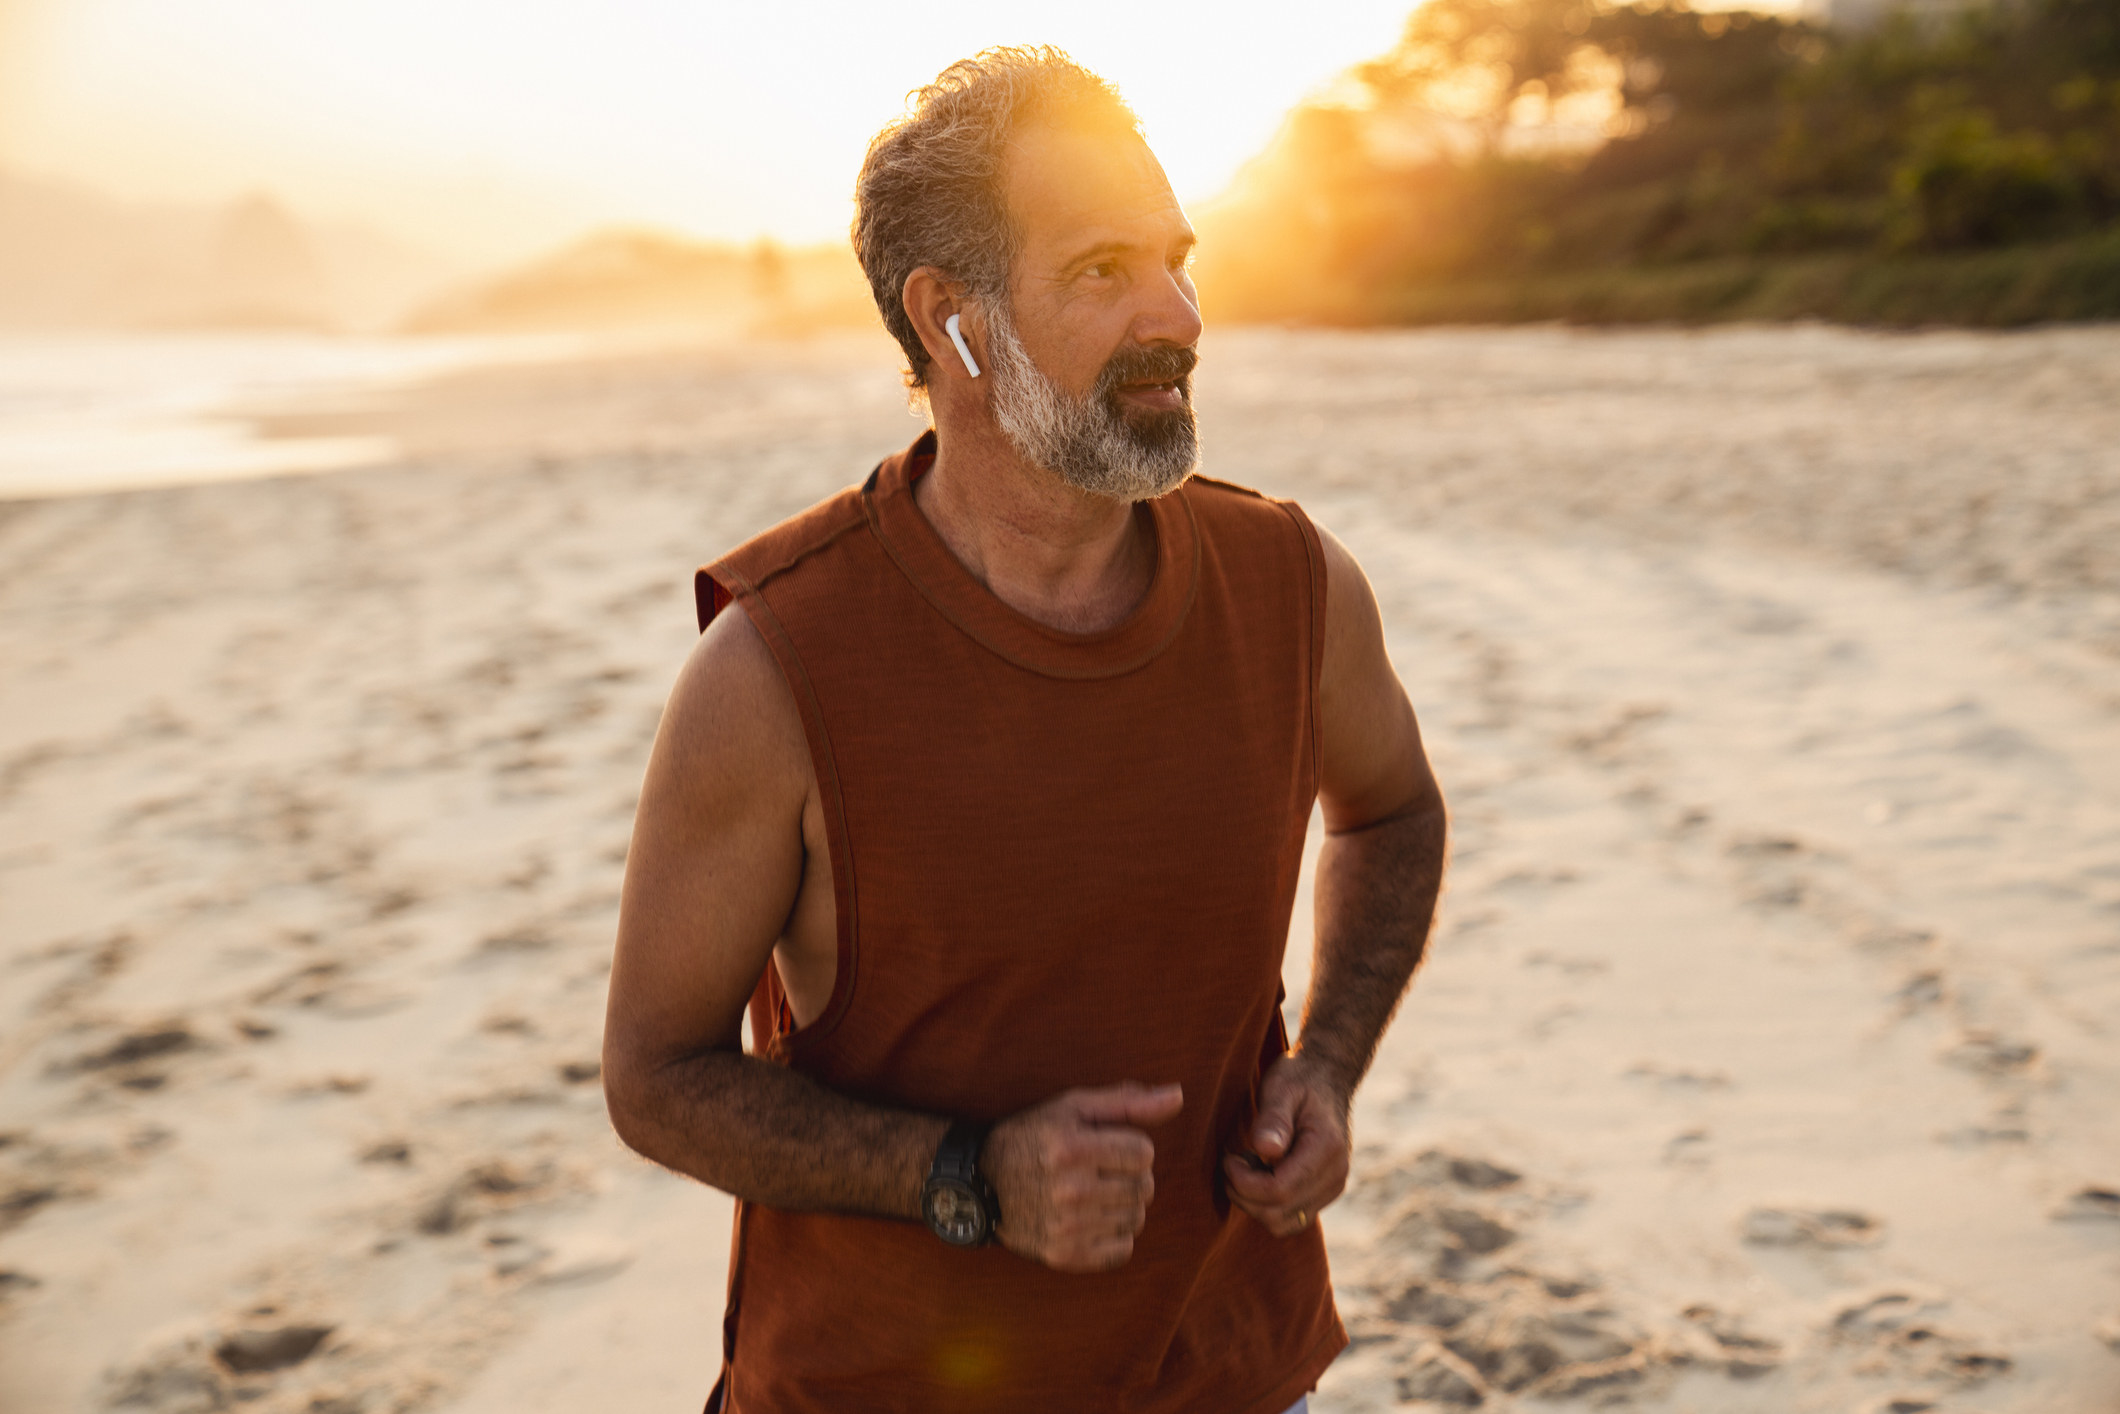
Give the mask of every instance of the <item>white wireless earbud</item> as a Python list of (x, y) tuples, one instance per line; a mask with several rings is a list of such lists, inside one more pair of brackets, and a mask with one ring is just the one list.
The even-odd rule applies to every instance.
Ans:
[(953, 313), (945, 322), (945, 328), (961, 359), (969, 376), (975, 379), (981, 376), (981, 372), (961, 332), (960, 326), (961, 316)]

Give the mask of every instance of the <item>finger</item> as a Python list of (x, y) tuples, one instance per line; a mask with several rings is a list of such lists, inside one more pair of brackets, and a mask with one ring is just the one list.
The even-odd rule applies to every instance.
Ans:
[(1117, 1086), (1070, 1092), (1076, 1113), (1087, 1122), (1095, 1124), (1142, 1125), (1160, 1124), (1174, 1117), (1182, 1109), (1183, 1095), (1180, 1085), (1170, 1084), (1152, 1087), (1128, 1082)]
[(1255, 1205), (1233, 1197), (1232, 1203), (1234, 1207), (1250, 1216), (1277, 1237), (1286, 1237), (1302, 1231), (1315, 1219), (1316, 1209), (1305, 1206), (1291, 1204)]
[(1094, 1186), (1083, 1191), (1066, 1209), (1071, 1214), (1084, 1216), (1088, 1221), (1106, 1220), (1117, 1215), (1126, 1215), (1138, 1229), (1140, 1220), (1144, 1218), (1153, 1196), (1153, 1184), (1129, 1179), (1102, 1180)]
[(1079, 1131), (1075, 1137), (1077, 1146), (1074, 1156), (1084, 1165), (1100, 1174), (1132, 1176), (1148, 1172), (1153, 1166), (1155, 1152), (1153, 1142), (1138, 1130), (1122, 1126), (1103, 1126)]
[(1045, 1202), (1055, 1212), (1089, 1212), (1120, 1208), (1140, 1207), (1145, 1209), (1155, 1196), (1156, 1186), (1152, 1172), (1146, 1171), (1102, 1171), (1075, 1169), (1054, 1175), (1045, 1188)]
[(1309, 1202), (1314, 1205), (1337, 1194), (1336, 1176), (1343, 1181), (1346, 1155), (1344, 1146), (1329, 1133), (1313, 1127), (1298, 1129), (1294, 1143), (1274, 1166), (1271, 1176), (1275, 1187), (1293, 1201)]
[(1104, 1180), (1132, 1184), (1153, 1170), (1154, 1145), (1138, 1131), (1122, 1127), (1093, 1127), (1074, 1123), (1047, 1130), (1041, 1137), (1031, 1160), (1042, 1175), (1042, 1186), (1056, 1198), (1080, 1197)]
[(1260, 1209), (1303, 1207), (1313, 1211), (1330, 1203), (1344, 1190), (1346, 1173), (1344, 1148), (1316, 1130), (1301, 1131), (1294, 1147), (1270, 1172), (1256, 1169), (1239, 1156), (1224, 1156), (1224, 1174), (1232, 1199)]
[(1072, 1190), (1073, 1206), (1083, 1209), (1110, 1209), (1124, 1207), (1138, 1207), (1145, 1210), (1154, 1198), (1156, 1187), (1152, 1173), (1144, 1171), (1125, 1173), (1099, 1173)]
[(1306, 1092), (1277, 1063), (1261, 1083), (1259, 1109), (1252, 1123), (1250, 1138), (1254, 1150), (1269, 1163), (1276, 1162), (1287, 1150), (1296, 1134)]
[(1292, 1183), (1277, 1170), (1257, 1170), (1239, 1156), (1224, 1156), (1224, 1171), (1226, 1182), (1233, 1199), (1255, 1207), (1274, 1207), (1291, 1205), (1298, 1194)]
[(1257, 1207), (1235, 1202), (1233, 1208), (1246, 1214), (1275, 1237), (1290, 1237), (1304, 1230), (1312, 1219), (1312, 1210), (1290, 1206)]

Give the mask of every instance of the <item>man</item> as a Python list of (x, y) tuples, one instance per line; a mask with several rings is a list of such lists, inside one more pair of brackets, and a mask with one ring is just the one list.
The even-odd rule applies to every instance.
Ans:
[[(1441, 871), (1442, 806), (1359, 567), (1292, 505), (1199, 478), (1189, 379), (1201, 325), (1186, 263), (1194, 237), (1132, 115), (1104, 84), (1053, 50), (994, 50), (948, 68), (871, 147), (860, 179), (854, 243), (935, 427), (867, 479), (701, 571), (702, 638), (675, 687), (649, 767), (628, 867), (604, 1050), (615, 1127), (633, 1148), (739, 1198), (716, 1409), (736, 1411), (1281, 1411), (1297, 1408), (1343, 1344), (1315, 1215), (1345, 1187), (1350, 1099), (1424, 947)], [(1324, 806), (1314, 973), (1298, 1046), (1287, 1049), (1277, 984), (1312, 802)], [(747, 1000), (756, 1054), (740, 1049)]]

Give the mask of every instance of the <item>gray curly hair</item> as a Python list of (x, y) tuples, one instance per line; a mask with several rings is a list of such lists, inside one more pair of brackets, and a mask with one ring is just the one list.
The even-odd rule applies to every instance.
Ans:
[(910, 94), (909, 112), (886, 127), (871, 141), (857, 181), (852, 241), (886, 327), (907, 355), (910, 387), (925, 388), (930, 359), (903, 305), (903, 288), (913, 270), (930, 265), (964, 286), (972, 297), (1005, 311), (1017, 239), (1003, 200), (1004, 155), (1011, 135), (1033, 122), (1053, 121), (1139, 135), (1138, 119), (1114, 88), (1055, 47), (995, 47), (949, 65), (935, 80)]

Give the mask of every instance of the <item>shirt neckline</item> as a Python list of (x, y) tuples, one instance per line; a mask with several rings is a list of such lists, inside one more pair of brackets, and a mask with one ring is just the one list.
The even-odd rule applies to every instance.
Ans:
[(1196, 524), (1183, 488), (1147, 502), (1155, 535), (1156, 562), (1148, 592), (1124, 620), (1108, 629), (1083, 635), (1051, 628), (1011, 608), (965, 568), (914, 502), (912, 483), (932, 465), (938, 441), (932, 428), (903, 451), (882, 462), (863, 491), (864, 506), (873, 531), (899, 568), (939, 613), (988, 650), (1021, 667), (1052, 677), (1080, 679), (1115, 677), (1144, 666), (1177, 636), (1196, 594), (1199, 568)]

